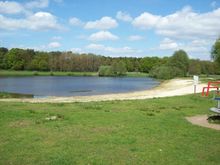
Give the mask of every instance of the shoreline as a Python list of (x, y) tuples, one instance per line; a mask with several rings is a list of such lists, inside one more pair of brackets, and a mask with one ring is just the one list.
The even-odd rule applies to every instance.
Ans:
[[(194, 93), (194, 89), (193, 80), (189, 79), (173, 79), (171, 80), (167, 80), (162, 82), (157, 86), (151, 89), (147, 90), (131, 92), (127, 93), (107, 94), (98, 95), (86, 96), (79, 96), (61, 97), (57, 97), (53, 96), (45, 98), (16, 98), (0, 99), (0, 101), (20, 102), (41, 103), (62, 103), (81, 102), (102, 101), (124, 100), (130, 100), (147, 99), (154, 98), (167, 97), (185, 95)], [(199, 93), (202, 91), (202, 87), (206, 86), (206, 84), (204, 83), (199, 83), (197, 86), (197, 93)]]

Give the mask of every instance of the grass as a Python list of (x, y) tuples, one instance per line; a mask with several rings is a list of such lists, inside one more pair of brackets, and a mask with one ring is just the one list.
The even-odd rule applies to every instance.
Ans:
[(12, 93), (4, 92), (0, 92), (0, 98), (33, 98), (34, 96), (30, 94), (26, 94)]
[(149, 77), (149, 74), (148, 73), (138, 72), (127, 72), (127, 77)]
[(6, 70), (0, 70), (0, 77), (7, 76), (95, 76), (99, 75), (95, 72), (51, 72), (47, 71), (43, 72), (37, 71), (22, 71)]
[[(7, 76), (98, 76), (98, 73), (96, 72), (51, 72), (47, 71), (43, 72), (37, 71), (22, 71), (6, 70), (0, 70), (0, 77)], [(148, 77), (148, 75), (147, 73), (135, 72), (127, 72), (126, 78), (127, 77)]]
[(204, 83), (208, 83), (210, 81), (219, 81), (220, 79), (220, 75), (208, 75), (210, 76), (204, 75), (200, 75), (199, 77), (200, 81)]
[[(79, 103), (57, 103), (53, 104), (45, 103), (36, 104), (32, 103), (0, 102), (0, 164), (51, 164), (55, 165), (66, 164), (106, 164), (104, 165), (112, 164), (116, 165), (131, 164), (140, 165), (145, 164), (152, 165), (159, 164), (186, 165), (184, 164), (203, 165), (216, 165), (220, 164), (220, 159), (219, 155), (220, 151), (220, 132), (218, 131), (193, 125), (185, 120), (185, 116), (191, 116), (199, 114), (209, 114), (208, 109), (216, 104), (213, 100), (199, 95), (188, 95), (182, 96), (156, 99), (128, 101), (115, 101), (101, 102)], [(46, 120), (47, 117), (51, 118), (57, 116), (56, 120)]]

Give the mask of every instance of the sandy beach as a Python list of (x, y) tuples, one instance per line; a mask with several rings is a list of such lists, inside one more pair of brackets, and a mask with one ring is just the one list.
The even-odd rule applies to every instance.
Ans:
[[(194, 89), (193, 80), (187, 79), (171, 79), (173, 80), (168, 80), (163, 82), (158, 86), (152, 89), (148, 90), (132, 92), (128, 93), (108, 94), (101, 95), (85, 96), (62, 97), (57, 97), (37, 98), (33, 98), (29, 99), (25, 98), (19, 99), (0, 99), (0, 101), (13, 101), (24, 102), (41, 103), (45, 102), (52, 103), (59, 103), (82, 102), (99, 101), (120, 100), (130, 100), (143, 99), (154, 98), (165, 97), (183, 95), (190, 94), (194, 93)], [(200, 83), (197, 86), (197, 90), (196, 88), (197, 93), (202, 92), (202, 87), (206, 86), (206, 84)]]

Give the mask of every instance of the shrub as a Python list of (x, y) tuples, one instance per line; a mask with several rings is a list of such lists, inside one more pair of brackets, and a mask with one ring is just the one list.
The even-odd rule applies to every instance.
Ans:
[(121, 62), (114, 62), (111, 67), (112, 67), (113, 74), (116, 76), (122, 76), (126, 75), (127, 72), (126, 65), (124, 62), (120, 61)]
[(111, 66), (100, 66), (99, 68), (98, 75), (101, 76), (114, 76), (113, 70)]
[(36, 76), (38, 76), (40, 74), (36, 71), (34, 71), (33, 75)]
[(179, 68), (168, 66), (163, 65), (163, 66), (158, 67), (154, 67), (150, 72), (150, 76), (154, 78), (161, 79), (171, 79), (177, 76), (183, 76), (184, 74)]

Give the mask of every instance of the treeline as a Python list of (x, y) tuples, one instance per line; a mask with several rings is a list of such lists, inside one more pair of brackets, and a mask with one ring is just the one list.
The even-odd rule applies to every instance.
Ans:
[(150, 72), (150, 76), (153, 77), (160, 79), (170, 79), (176, 77), (185, 77), (191, 75), (197, 75), (204, 74), (208, 75), (213, 74), (219, 74), (219, 67), (218, 63), (207, 61), (203, 61), (191, 59), (189, 59), (187, 53), (183, 50), (177, 50), (179, 51), (175, 51), (171, 57), (170, 56), (166, 62), (167, 63), (161, 64), (163, 65), (153, 67)]
[[(131, 57), (117, 57), (119, 58), (101, 56), (92, 54), (79, 54), (71, 52), (61, 52), (59, 51), (51, 52), (35, 51), (31, 49), (25, 49), (15, 48), (9, 49), (2, 47), (0, 49), (0, 69), (9, 70), (20, 70), (43, 71), (66, 71), (93, 72), (97, 72), (100, 66), (112, 66), (119, 63), (125, 67), (127, 72), (143, 72), (150, 73), (162, 71), (169, 69), (173, 69), (178, 70), (178, 68), (182, 69), (180, 66), (182, 65), (181, 56), (176, 58), (172, 60), (174, 56), (161, 58), (157, 57), (145, 57), (141, 58)], [(219, 73), (218, 65), (210, 61), (190, 60), (186, 54), (187, 58), (187, 65), (185, 66), (183, 76), (185, 73), (192, 74), (217, 74)], [(168, 66), (172, 66), (176, 68), (167, 68)], [(161, 66), (165, 67), (158, 70), (158, 67), (162, 67)]]

